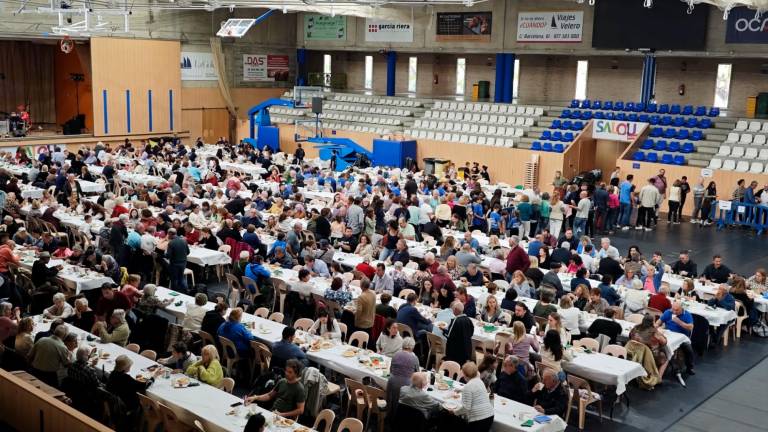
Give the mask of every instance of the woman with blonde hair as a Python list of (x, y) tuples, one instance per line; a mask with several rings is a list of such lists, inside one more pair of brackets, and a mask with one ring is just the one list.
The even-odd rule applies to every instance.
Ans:
[(34, 344), (34, 338), (31, 333), (34, 331), (35, 323), (32, 317), (25, 317), (20, 320), (18, 326), (17, 334), (15, 337), (15, 352), (22, 358), (27, 358)]
[(459, 264), (455, 255), (447, 257), (446, 264), (446, 268), (452, 280), (459, 280), (466, 270), (464, 267)]
[(360, 237), (359, 242), (354, 252), (355, 255), (358, 255), (369, 260), (373, 260), (373, 247), (370, 240), (369, 236), (366, 234), (362, 234)]
[(747, 287), (752, 290), (757, 294), (762, 294), (768, 290), (768, 274), (764, 268), (758, 268), (754, 275), (750, 276), (746, 281)]
[(481, 321), (492, 324), (507, 324), (501, 314), (501, 309), (499, 306), (497, 298), (493, 295), (489, 295), (486, 300), (485, 305), (482, 309), (478, 317)]
[(560, 199), (560, 193), (554, 192), (549, 202), (550, 205), (549, 230), (552, 235), (555, 239), (558, 239), (563, 223), (564, 217), (565, 219), (566, 208), (565, 204)]
[(545, 329), (545, 333), (551, 330), (557, 331), (559, 333), (560, 337), (564, 344), (569, 343), (571, 339), (571, 335), (568, 331), (563, 324), (562, 316), (557, 312), (551, 312), (547, 318), (547, 325)]
[(531, 351), (538, 353), (540, 349), (539, 343), (535, 336), (526, 332), (525, 326), (522, 321), (515, 321), (512, 327), (513, 334), (508, 341), (504, 351), (506, 355), (516, 355), (520, 360), (531, 364), (531, 357), (534, 356), (534, 362), (539, 356), (532, 354)]
[(518, 296), (526, 298), (532, 298), (532, 292), (531, 287), (526, 278), (524, 273), (520, 270), (516, 270), (513, 274), (511, 279), (510, 284), (508, 289), (514, 289), (518, 294)]
[(580, 336), (580, 327), (585, 324), (580, 310), (574, 307), (571, 297), (566, 295), (561, 298), (560, 303), (560, 309), (559, 313), (562, 325), (567, 331), (571, 335), (572, 339), (578, 339)]
[(201, 355), (201, 359), (189, 366), (186, 371), (186, 375), (197, 379), (216, 388), (221, 388), (223, 380), (223, 369), (220, 363), (218, 351), (214, 345), (208, 345), (202, 348)]
[(439, 258), (442, 260), (446, 260), (456, 252), (456, 239), (452, 236), (447, 236), (444, 240), (443, 244), (440, 249)]

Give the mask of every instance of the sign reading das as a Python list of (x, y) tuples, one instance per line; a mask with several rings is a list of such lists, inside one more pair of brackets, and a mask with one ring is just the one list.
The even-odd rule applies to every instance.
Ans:
[(647, 125), (646, 123), (613, 120), (595, 119), (593, 125), (593, 139), (599, 139), (617, 141), (623, 141), (627, 142), (634, 141), (644, 130)]

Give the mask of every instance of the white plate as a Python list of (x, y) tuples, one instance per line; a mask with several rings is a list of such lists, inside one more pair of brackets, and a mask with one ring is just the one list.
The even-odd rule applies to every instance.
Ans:
[(449, 400), (450, 401), (445, 401), (442, 405), (443, 408), (450, 411), (454, 411), (460, 407), (459, 403), (458, 402)]

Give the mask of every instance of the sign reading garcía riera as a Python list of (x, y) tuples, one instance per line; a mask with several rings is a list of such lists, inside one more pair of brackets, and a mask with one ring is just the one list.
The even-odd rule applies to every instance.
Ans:
[(594, 119), (593, 122), (593, 138), (597, 139), (632, 142), (643, 132), (647, 125), (646, 123), (626, 121)]

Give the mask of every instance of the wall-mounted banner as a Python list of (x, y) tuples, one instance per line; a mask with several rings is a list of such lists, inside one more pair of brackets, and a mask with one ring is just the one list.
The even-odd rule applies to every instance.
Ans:
[(444, 42), (449, 41), (465, 41), (490, 42), (492, 30), (492, 12), (468, 12), (466, 13), (438, 13), (436, 19), (437, 19), (436, 32), (436, 41)]
[(315, 14), (304, 14), (304, 36), (305, 40), (320, 40), (324, 41), (335, 40), (345, 40), (347, 33), (347, 21), (345, 16), (330, 16)]
[(413, 23), (409, 22), (386, 21), (375, 19), (366, 19), (366, 31), (365, 40), (368, 42), (402, 42), (409, 43), (413, 42)]
[(583, 19), (583, 11), (538, 11), (536, 12), (518, 12), (517, 38), (517, 42), (524, 43), (577, 43), (582, 41)]
[(768, 15), (763, 14), (758, 18), (755, 11), (746, 7), (737, 7), (730, 10), (727, 21), (726, 36), (726, 43), (758, 43), (763, 44), (768, 43)]
[(190, 52), (181, 52), (181, 60), (180, 64), (181, 70), (181, 79), (190, 81), (195, 80), (217, 80), (218, 78), (214, 64), (213, 55), (212, 53)]
[(593, 133), (592, 137), (595, 139), (630, 142), (635, 140), (644, 130), (647, 126), (647, 123), (625, 121), (609, 120), (595, 119), (593, 122)]
[(259, 81), (269, 82), (278, 81), (287, 81), (289, 77), (289, 57), (285, 55), (243, 54), (243, 81), (248, 81), (252, 82)]

